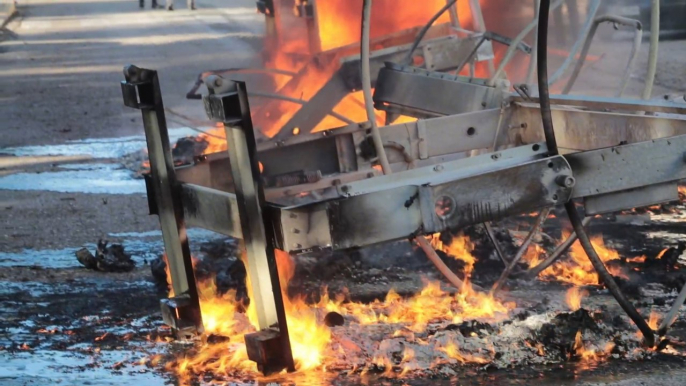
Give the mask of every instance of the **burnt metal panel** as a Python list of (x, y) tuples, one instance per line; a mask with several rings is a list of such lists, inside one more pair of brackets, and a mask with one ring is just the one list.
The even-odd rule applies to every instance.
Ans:
[(686, 149), (686, 135), (677, 136), (570, 154), (566, 157), (574, 171), (577, 182), (573, 192), (573, 198), (590, 196), (637, 188), (667, 182), (680, 180), (686, 178), (686, 163), (684, 157)]
[(197, 185), (183, 183), (180, 187), (185, 219), (190, 225), (206, 229), (229, 236), (238, 238), (242, 238), (240, 221), (237, 207), (236, 196), (233, 194)]
[(275, 147), (258, 153), (258, 158), (264, 168), (264, 173), (271, 176), (302, 170), (308, 171), (319, 170), (325, 175), (340, 172), (338, 152), (337, 149), (336, 138), (332, 136), (317, 139), (313, 141), (295, 144), (285, 147)]
[[(686, 119), (682, 116), (663, 116), (593, 111), (587, 111), (559, 106), (552, 106), (552, 116), (555, 129), (556, 139), (561, 149), (584, 150), (592, 150), (605, 147), (618, 145), (623, 142), (632, 143), (677, 135), (686, 134)], [(526, 143), (544, 141), (539, 106), (531, 103), (517, 103), (511, 105), (506, 112), (508, 130), (501, 130), (501, 136), (509, 137), (499, 139), (498, 143), (515, 143), (519, 141)]]
[(407, 237), (415, 233), (421, 226), (421, 214), (418, 202), (412, 202), (418, 191), (418, 186), (402, 186), (374, 193), (362, 195), (328, 203), (328, 212), (333, 249), (342, 249), (363, 246)]
[(445, 229), (462, 227), (483, 222), (499, 220), (505, 217), (567, 202), (571, 195), (571, 188), (557, 182), (560, 177), (571, 177), (572, 173), (570, 166), (562, 156), (555, 156), (458, 180), (435, 185), (421, 186), (420, 197), (425, 233), (439, 232)]
[(639, 207), (641, 207), (679, 200), (678, 191), (676, 182), (654, 185), (613, 193), (584, 197), (585, 212), (587, 216), (598, 214), (614, 212)]

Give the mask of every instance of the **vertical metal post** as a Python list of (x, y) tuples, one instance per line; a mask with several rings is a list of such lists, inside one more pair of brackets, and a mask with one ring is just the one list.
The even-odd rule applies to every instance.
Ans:
[[(461, 28), (458, 14), (457, 9), (457, 4), (455, 3), (449, 8), (448, 13), (449, 11), (450, 21), (451, 25), (456, 28)], [(452, 0), (446, 0), (446, 3), (450, 2)]]
[[(252, 292), (251, 303), (255, 306), (258, 319), (258, 326), (262, 331), (245, 337), (249, 358), (257, 362), (261, 371), (268, 373), (279, 371), (284, 368), (294, 372), (294, 365), (288, 332), (288, 328), (275, 255), (275, 245), (272, 234), (267, 235), (267, 230), (272, 231), (271, 220), (266, 210), (263, 185), (260, 175), (254, 132), (251, 119), (246, 86), (243, 82), (228, 81), (218, 76), (210, 76), (205, 80), (210, 94), (203, 99), (208, 117), (212, 120), (223, 123), (225, 127), (231, 168), (244, 243), (247, 256), (247, 266)], [(278, 335), (269, 329), (278, 324)], [(277, 343), (278, 350), (270, 343)]]
[[(469, 3), (472, 16), (473, 26), (474, 31), (483, 33), (486, 32), (486, 28), (485, 23), (481, 9), (480, 5), (479, 0), (469, 0)], [(487, 63), (489, 72), (489, 75), (493, 75), (495, 72), (495, 68), (493, 59), (489, 59)]]
[[(151, 176), (148, 194), (154, 197), (163, 237), (165, 251), (168, 260), (174, 294), (173, 303), (166, 305), (174, 309), (172, 327), (180, 334), (204, 332), (192, 262), (185, 226), (183, 209), (177, 185), (160, 88), (157, 71), (144, 69), (131, 65), (124, 68), (125, 81), (121, 84), (125, 106), (141, 109), (145, 132), (151, 171)], [(165, 308), (165, 303), (163, 303), (163, 315)]]

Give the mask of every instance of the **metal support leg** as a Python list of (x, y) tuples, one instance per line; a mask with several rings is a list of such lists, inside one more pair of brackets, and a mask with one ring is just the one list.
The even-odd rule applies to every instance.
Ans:
[(249, 107), (247, 90), (244, 83), (225, 80), (218, 76), (210, 76), (205, 81), (210, 94), (203, 99), (207, 115), (211, 120), (223, 123), (225, 128), (232, 176), (234, 184), (242, 232), (247, 258), (247, 269), (250, 279), (252, 303), (256, 309), (259, 331), (245, 336), (249, 359), (258, 363), (258, 369), (266, 374), (280, 371), (285, 368), (289, 371), (295, 371), (290, 343), (286, 317), (279, 279), (270, 217), (266, 210), (263, 186), (258, 164), (256, 144)]
[(500, 245), (497, 240), (494, 232), (490, 222), (484, 222), (483, 224), (487, 234), (490, 240), (493, 245), (497, 255), (506, 267), (510, 264), (506, 259)]
[(164, 319), (175, 331), (179, 338), (194, 333), (203, 333), (203, 327), (196, 284), (185, 226), (183, 209), (177, 186), (177, 182), (172, 159), (166, 122), (157, 71), (145, 69), (130, 65), (124, 68), (125, 80), (121, 85), (125, 105), (141, 110), (143, 119), (150, 162), (151, 174), (148, 195), (155, 198), (163, 237), (165, 252), (168, 260), (174, 294), (174, 298), (163, 300), (162, 305)]
[(491, 295), (495, 295), (503, 285), (509, 276), (509, 275), (526, 251), (534, 237), (538, 232), (543, 223), (547, 218), (551, 208), (543, 208), (539, 214), (536, 221), (531, 230), (520, 246), (519, 250), (503, 271), (500, 277), (494, 284), (490, 292)]

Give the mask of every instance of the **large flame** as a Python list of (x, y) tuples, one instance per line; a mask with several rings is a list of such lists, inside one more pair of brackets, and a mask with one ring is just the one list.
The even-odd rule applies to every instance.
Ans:
[[(297, 369), (302, 372), (307, 370), (324, 369), (330, 355), (334, 354), (330, 345), (333, 332), (320, 321), (326, 312), (335, 311), (343, 315), (351, 323), (367, 324), (386, 323), (398, 323), (416, 331), (425, 328), (428, 323), (436, 321), (459, 323), (466, 319), (485, 317), (501, 320), (507, 317), (507, 312), (515, 306), (511, 303), (502, 303), (486, 294), (475, 291), (468, 283), (457, 293), (452, 294), (442, 290), (439, 282), (429, 282), (421, 292), (410, 298), (403, 298), (391, 289), (383, 301), (377, 301), (367, 304), (344, 301), (343, 295), (331, 300), (325, 290), (318, 304), (308, 304), (301, 298), (292, 299), (285, 296), (288, 283), (293, 275), (295, 266), (291, 257), (286, 252), (276, 251), (292, 349)], [(209, 338), (193, 351), (168, 363), (166, 368), (177, 373), (182, 383), (194, 375), (208, 372), (219, 375), (246, 374), (256, 375), (256, 365), (248, 359), (242, 335), (256, 331), (256, 320), (252, 305), (243, 313), (244, 305), (236, 300), (235, 292), (231, 291), (222, 295), (218, 293), (214, 281), (210, 279), (198, 282), (201, 310), (207, 336), (228, 337), (217, 342)], [(471, 251), (473, 247), (468, 238), (461, 236), (454, 238), (450, 244), (444, 246), (444, 250), (462, 254), (454, 257), (467, 261), (474, 261)], [(485, 359), (459, 353), (458, 347), (446, 346), (444, 350), (451, 358), (464, 362), (482, 363)], [(404, 354), (403, 374), (412, 370), (411, 360), (414, 353), (408, 350)], [(388, 372), (392, 367), (389, 358), (375, 358)]]

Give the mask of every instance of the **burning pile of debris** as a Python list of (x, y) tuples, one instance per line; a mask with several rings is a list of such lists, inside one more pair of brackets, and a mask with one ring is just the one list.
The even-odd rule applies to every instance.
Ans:
[[(459, 234), (451, 237), (434, 235), (430, 242), (449, 259), (457, 261), (465, 284), (461, 289), (445, 289), (440, 281), (427, 281), (424, 288), (413, 296), (403, 297), (391, 289), (383, 299), (365, 303), (352, 301), (346, 292), (332, 297), (324, 287), (315, 301), (306, 302), (303, 297), (286, 298), (286, 308), (293, 351), (299, 375), (319, 379), (323, 377), (374, 375), (382, 378), (451, 377), (469, 368), (482, 370), (572, 362), (586, 369), (609, 359), (639, 360), (653, 357), (655, 350), (642, 346), (642, 337), (624, 316), (611, 307), (595, 304), (582, 308), (583, 297), (603, 291), (593, 270), (577, 260), (578, 246), (573, 246), (567, 258), (539, 276), (547, 282), (538, 282), (539, 290), (558, 282), (572, 284), (563, 300), (546, 297), (527, 298), (516, 292), (496, 296), (477, 290), (470, 282), (474, 269), (492, 258), (493, 250), (474, 256), (480, 241), (473, 242), (466, 236)], [(254, 311), (244, 293), (245, 268), (238, 259), (227, 259), (231, 262), (217, 275), (208, 274), (209, 268), (200, 269), (199, 288), (202, 312), (206, 330), (204, 338), (178, 356), (169, 357), (164, 368), (175, 373), (183, 381), (200, 380), (229, 381), (253, 379), (260, 376), (253, 361), (248, 360), (243, 335), (255, 331)], [(615, 259), (619, 272), (633, 268), (652, 269), (658, 264), (663, 272), (679, 268), (675, 258), (669, 257), (670, 263), (660, 263), (667, 256), (678, 256), (683, 247), (672, 248), (654, 258), (636, 259), (621, 259), (616, 251), (604, 245), (601, 238), (595, 238), (596, 247)], [(282, 288), (285, 292), (296, 270), (293, 258), (285, 253), (277, 253)], [(651, 327), (656, 327), (658, 314), (652, 313), (650, 319)], [(537, 243), (530, 251), (543, 250)]]

